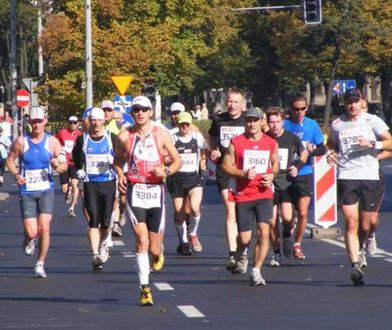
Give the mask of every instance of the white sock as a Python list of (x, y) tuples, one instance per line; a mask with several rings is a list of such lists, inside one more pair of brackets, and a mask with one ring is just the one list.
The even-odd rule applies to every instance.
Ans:
[(201, 217), (201, 215), (200, 215), (192, 218), (191, 223), (190, 235), (193, 236), (197, 235), (197, 233)]
[(179, 236), (182, 243), (188, 243), (188, 241), (186, 225), (185, 220), (182, 224), (178, 224), (176, 223), (177, 232)]
[(150, 265), (149, 260), (148, 253), (136, 253), (136, 258), (138, 273), (139, 281), (140, 285), (148, 285), (149, 283)]

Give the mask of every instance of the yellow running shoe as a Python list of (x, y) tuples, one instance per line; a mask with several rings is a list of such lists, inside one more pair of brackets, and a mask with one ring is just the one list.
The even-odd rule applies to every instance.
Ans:
[(153, 256), (155, 257), (152, 258), (152, 266), (153, 270), (157, 272), (161, 270), (163, 268), (164, 262), (164, 258), (163, 249), (161, 253), (158, 257)]
[(152, 306), (153, 304), (152, 294), (151, 289), (150, 287), (146, 287), (141, 289), (140, 304), (142, 306)]

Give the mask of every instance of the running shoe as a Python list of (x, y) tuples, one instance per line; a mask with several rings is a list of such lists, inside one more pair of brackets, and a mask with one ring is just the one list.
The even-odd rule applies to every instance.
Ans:
[(153, 270), (157, 272), (161, 270), (162, 270), (164, 263), (164, 259), (165, 261), (163, 250), (162, 250), (161, 254), (152, 258), (152, 266)]
[(109, 256), (109, 249), (106, 245), (105, 242), (103, 242), (100, 244), (99, 251), (99, 257), (102, 263), (104, 263), (108, 260)]
[(246, 273), (247, 271), (248, 264), (248, 260), (247, 255), (242, 255), (237, 259), (236, 263), (236, 267), (234, 271), (231, 273)]
[(251, 283), (251, 285), (255, 286), (259, 286), (261, 285), (265, 286), (266, 284), (266, 282), (261, 275), (260, 269), (254, 268), (250, 271), (249, 276)]
[(153, 301), (151, 289), (150, 287), (146, 287), (141, 289), (140, 304), (142, 306), (151, 306), (153, 305)]
[(114, 222), (112, 230), (112, 236), (117, 237), (122, 237), (122, 230), (118, 222)]
[(293, 245), (292, 238), (290, 237), (283, 237), (282, 242), (282, 248), (283, 256), (287, 258), (291, 257), (293, 253)]
[(295, 245), (294, 244), (293, 249), (294, 258), (299, 259), (304, 259), (307, 257), (304, 254), (300, 245)]
[(127, 221), (127, 218), (125, 214), (126, 213), (122, 213), (121, 212), (120, 217), (119, 223), (122, 228), (126, 223)]
[(111, 231), (110, 231), (107, 238), (106, 238), (105, 242), (107, 247), (110, 248), (114, 246), (113, 244), (112, 235)]
[(227, 260), (225, 264), (225, 268), (229, 271), (235, 271), (236, 267), (237, 267), (237, 263), (234, 256), (229, 256), (229, 259)]
[(374, 232), (373, 234), (368, 236), (366, 243), (366, 251), (368, 255), (375, 255), (377, 251), (377, 243), (376, 238)]
[(352, 269), (351, 275), (351, 279), (354, 285), (363, 285), (364, 283), (364, 274), (360, 267), (357, 266)]
[(39, 263), (37, 263), (34, 270), (35, 272), (35, 276), (33, 277), (38, 278), (47, 278), (46, 273), (44, 269), (43, 264)]
[(94, 271), (98, 271), (102, 270), (103, 266), (102, 266), (103, 264), (101, 259), (99, 255), (100, 254), (94, 254), (93, 257), (92, 262), (92, 266)]
[(71, 208), (68, 209), (68, 216), (71, 217), (76, 217), (76, 215), (74, 210), (75, 209), (71, 207)]
[(202, 251), (202, 246), (198, 238), (198, 235), (189, 235), (189, 239), (192, 246), (192, 249), (193, 251), (198, 253)]
[(72, 201), (72, 194), (69, 192), (67, 192), (65, 198), (65, 203), (68, 205), (70, 205)]
[(34, 254), (35, 250), (35, 239), (29, 240), (26, 237), (23, 242), (23, 249), (25, 254), (29, 256), (32, 256)]
[(279, 267), (281, 262), (282, 257), (280, 253), (277, 253), (273, 255), (271, 260), (270, 262), (270, 266), (273, 267)]
[(191, 247), (189, 243), (180, 243), (177, 248), (177, 252), (183, 255), (188, 255), (186, 256), (192, 255)]
[(358, 261), (360, 269), (361, 268), (365, 268), (367, 267), (366, 252), (365, 253), (364, 249), (361, 249), (359, 253), (359, 257)]

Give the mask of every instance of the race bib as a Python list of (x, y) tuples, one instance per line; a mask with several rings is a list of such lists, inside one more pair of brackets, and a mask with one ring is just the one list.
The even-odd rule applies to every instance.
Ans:
[(64, 143), (64, 148), (66, 152), (66, 153), (70, 154), (72, 152), (74, 144), (74, 141), (70, 140), (65, 140)]
[(26, 170), (25, 172), (26, 186), (26, 191), (37, 191), (46, 190), (50, 189), (50, 187), (48, 171), (43, 169), (38, 169), (36, 170)]
[(220, 143), (222, 147), (227, 148), (229, 146), (231, 138), (232, 138), (241, 134), (245, 131), (245, 128), (241, 126), (237, 127), (223, 126), (220, 129)]
[(257, 173), (258, 174), (262, 174), (266, 173), (268, 166), (270, 153), (269, 151), (255, 150), (245, 150), (244, 152), (243, 163), (243, 170), (246, 171), (251, 168), (254, 167)]
[(357, 128), (348, 129), (342, 130), (339, 134), (339, 138), (341, 145), (341, 149), (343, 153), (349, 152), (353, 152), (366, 149), (367, 148), (360, 147), (359, 144), (360, 139), (363, 138), (370, 140), (375, 140), (374, 132), (370, 132), (368, 128), (364, 127), (360, 128), (359, 127)]
[(109, 159), (107, 154), (91, 154), (86, 156), (86, 171), (87, 175), (99, 175), (105, 173), (109, 171), (110, 167)]
[(288, 149), (286, 148), (279, 148), (278, 151), (280, 165), (280, 169), (283, 170), (287, 170), (288, 164)]
[(180, 156), (182, 164), (182, 165), (179, 171), (181, 172), (185, 172), (189, 173), (190, 172), (194, 172), (198, 171), (197, 156), (197, 154), (195, 153), (181, 153)]
[(161, 207), (161, 186), (157, 185), (153, 185), (137, 183), (138, 184), (133, 185), (132, 190), (132, 207), (139, 207), (145, 209), (156, 208)]

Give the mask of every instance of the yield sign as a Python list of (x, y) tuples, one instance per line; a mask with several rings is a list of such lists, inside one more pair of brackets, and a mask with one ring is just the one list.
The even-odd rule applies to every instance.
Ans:
[(30, 103), (30, 95), (28, 91), (24, 89), (18, 89), (16, 95), (16, 105), (19, 107), (24, 107), (29, 105)]
[(125, 93), (129, 85), (133, 79), (134, 78), (130, 75), (128, 76), (112, 76), (111, 78), (113, 82), (118, 90), (120, 95), (125, 95)]

